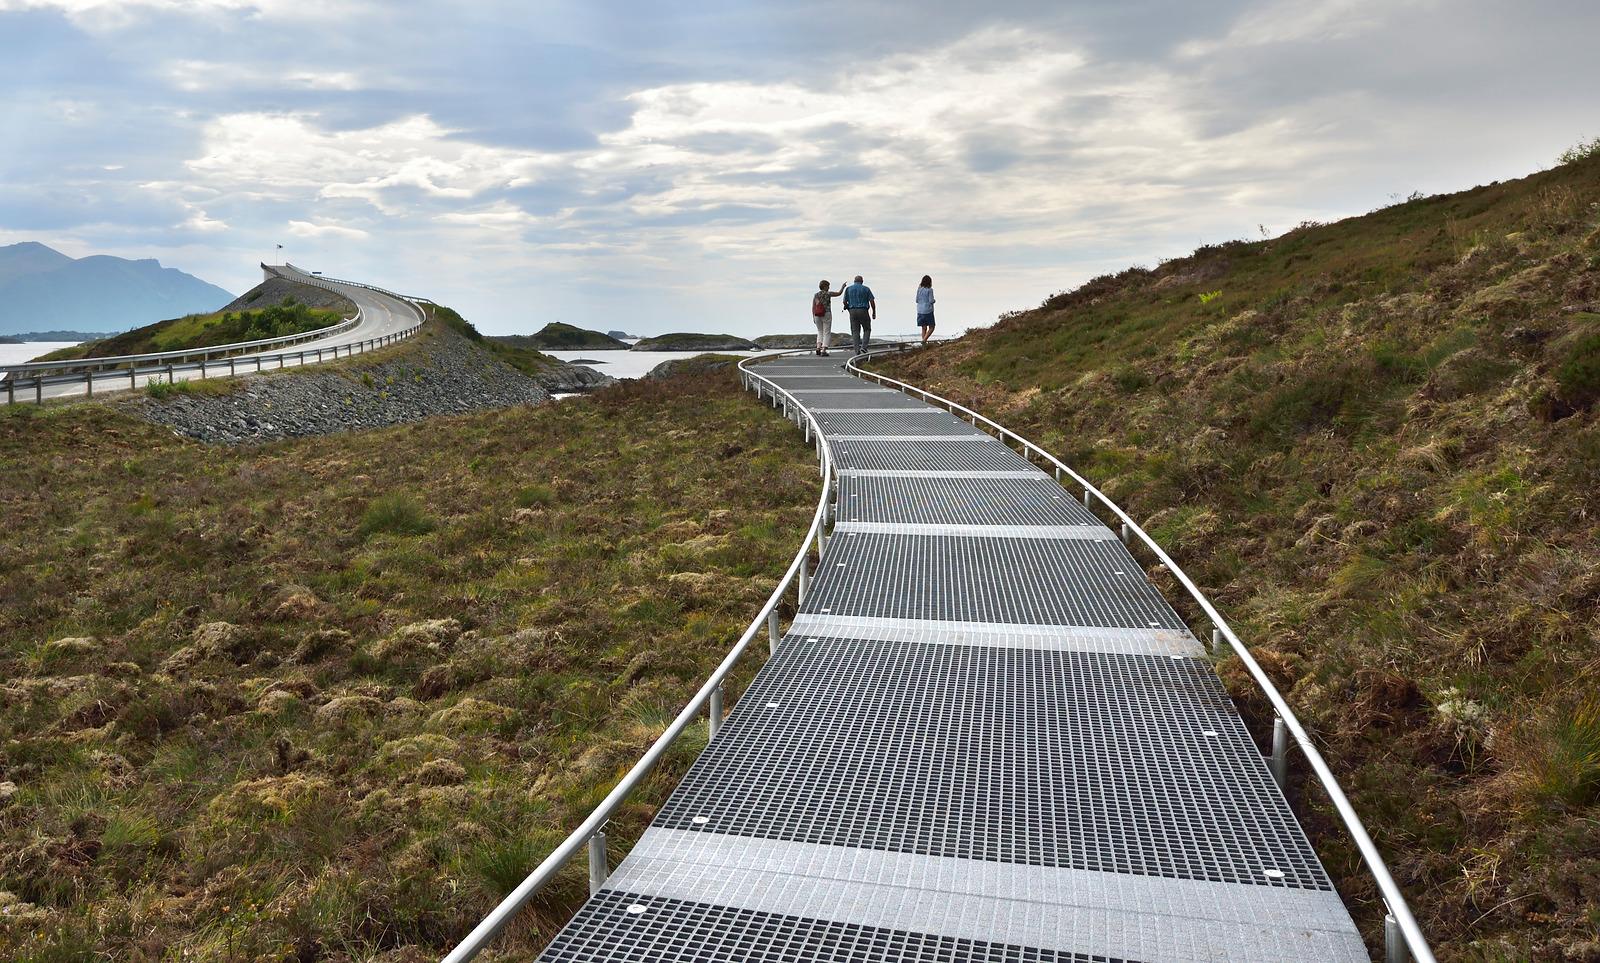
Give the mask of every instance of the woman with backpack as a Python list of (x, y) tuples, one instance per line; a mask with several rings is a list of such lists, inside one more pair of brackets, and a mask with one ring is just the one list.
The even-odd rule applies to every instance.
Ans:
[(934, 330), (935, 324), (933, 305), (936, 301), (933, 293), (931, 276), (925, 275), (922, 279), (916, 293), (917, 317), (917, 324), (921, 332), (921, 338), (924, 343), (928, 341)]
[(815, 354), (821, 356), (827, 356), (831, 347), (832, 329), (831, 299), (842, 296), (844, 290), (830, 291), (830, 282), (824, 279), (820, 282), (819, 289), (813, 296), (812, 314), (817, 334)]

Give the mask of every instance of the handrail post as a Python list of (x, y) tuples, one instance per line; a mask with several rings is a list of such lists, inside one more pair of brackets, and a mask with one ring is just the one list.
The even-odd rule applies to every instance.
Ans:
[(1220, 629), (1221, 628), (1213, 627), (1211, 635), (1211, 652), (1214, 658), (1219, 658), (1225, 653), (1224, 642), (1224, 638)]
[(1287, 777), (1288, 732), (1286, 723), (1280, 715), (1274, 715), (1271, 757), (1271, 772), (1281, 792), (1285, 789)]
[(797, 608), (804, 605), (809, 583), (808, 569), (809, 565), (809, 544), (807, 557), (802, 559), (798, 574), (797, 597)]
[(1412, 958), (1397, 920), (1391, 913), (1386, 912), (1384, 923), (1385, 939), (1385, 963), (1411, 963)]
[(1086, 487), (1083, 492), (1083, 503), (1086, 508), (1091, 506), (1091, 490)]
[(1131, 535), (1131, 529), (1127, 523), (1121, 523), (1120, 536), (1121, 540), (1125, 545), (1129, 542)]
[(768, 613), (769, 655), (776, 655), (779, 647), (780, 633), (778, 612), (775, 605)]
[(603, 829), (595, 832), (588, 841), (589, 880), (591, 896), (598, 894), (604, 885), (609, 875), (606, 846), (606, 836)]
[(708, 735), (709, 739), (715, 739), (721, 727), (723, 718), (723, 708), (724, 688), (720, 683), (711, 693), (708, 703)]

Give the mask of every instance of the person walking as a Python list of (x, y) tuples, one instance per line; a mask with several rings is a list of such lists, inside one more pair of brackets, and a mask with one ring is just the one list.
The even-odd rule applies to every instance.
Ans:
[(842, 296), (844, 290), (830, 291), (830, 282), (824, 279), (820, 282), (819, 289), (813, 296), (812, 313), (817, 335), (815, 354), (821, 356), (827, 356), (832, 343), (832, 324), (831, 299)]
[(934, 330), (935, 326), (934, 309), (935, 298), (933, 293), (931, 276), (925, 274), (916, 293), (917, 317), (917, 325), (920, 329), (922, 342), (926, 344)]
[(844, 304), (849, 314), (852, 337), (857, 355), (865, 352), (870, 341), (872, 323), (876, 318), (876, 305), (874, 296), (870, 288), (864, 285), (862, 275), (856, 275), (853, 283), (844, 289)]

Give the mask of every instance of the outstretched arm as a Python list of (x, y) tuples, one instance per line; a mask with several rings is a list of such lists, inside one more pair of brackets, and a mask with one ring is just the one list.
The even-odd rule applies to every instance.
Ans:
[(841, 297), (845, 291), (841, 288), (841, 289), (829, 292), (829, 297)]

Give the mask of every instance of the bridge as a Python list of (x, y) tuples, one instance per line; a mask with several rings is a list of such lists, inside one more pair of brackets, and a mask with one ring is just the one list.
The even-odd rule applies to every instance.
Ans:
[[(1291, 741), (1302, 751), (1364, 857), (1387, 907), (1385, 959), (1432, 961), (1431, 952), (1374, 846), (1306, 732), (1221, 616), (1141, 528), (1085, 481), (1083, 501), (1061, 483), (1071, 470), (985, 418), (901, 384), (878, 385), (830, 358), (792, 356), (743, 367), (746, 385), (783, 409), (818, 447), (824, 490), (806, 547), (757, 619), (683, 713), (582, 826), (445, 959), (467, 961), (580, 849), (588, 848), (592, 896), (541, 954), (544, 961), (1144, 961), (1350, 961), (1370, 959), (1362, 937), (1281, 791)], [(700, 710), (709, 712), (710, 743), (614, 871), (606, 851), (605, 822)], [(1211, 661), (1233, 651), (1277, 709), (1272, 752), (1264, 758), (1221, 683)], [(1125, 541), (1146, 545), (1188, 588), (1214, 622), (1211, 653), (1149, 580)], [(765, 621), (772, 654), (725, 720), (721, 686)], [(787, 630), (779, 630), (779, 601), (792, 582), (799, 603)], [(1089, 505), (1120, 518), (1120, 532), (1108, 527)]]
[(322, 277), (287, 264), (279, 266), (262, 265), (264, 274), (334, 291), (347, 297), (358, 308), (352, 317), (323, 329), (254, 341), (192, 349), (114, 357), (0, 366), (0, 397), (8, 404), (95, 395), (96, 391), (131, 390), (151, 384), (229, 376), (310, 365), (349, 356), (391, 344), (415, 334), (424, 319), (420, 301), (365, 284)]

